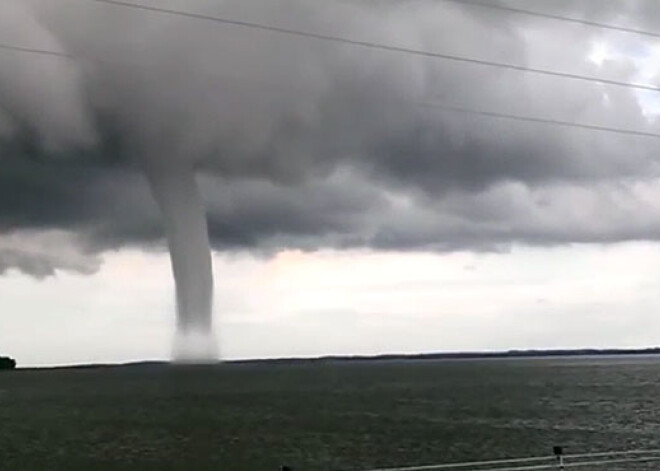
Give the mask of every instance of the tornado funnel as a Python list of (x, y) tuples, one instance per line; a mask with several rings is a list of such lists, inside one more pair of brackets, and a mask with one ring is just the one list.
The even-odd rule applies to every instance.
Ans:
[(217, 360), (217, 348), (213, 330), (212, 306), (213, 302), (213, 283), (212, 262), (206, 215), (193, 168), (182, 163), (177, 165), (166, 165), (148, 168), (147, 173), (153, 194), (162, 212), (173, 273), (176, 285), (177, 327), (173, 354), (175, 361), (192, 362), (204, 362)]

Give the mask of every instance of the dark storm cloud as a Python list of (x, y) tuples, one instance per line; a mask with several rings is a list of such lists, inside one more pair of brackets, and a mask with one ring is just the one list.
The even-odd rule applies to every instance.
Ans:
[[(148, 246), (159, 242), (164, 229), (140, 168), (161, 164), (165, 159), (191, 162), (199, 168), (213, 246), (218, 249), (276, 250), (283, 247), (366, 247), (413, 250), (494, 249), (513, 243), (550, 244), (660, 238), (658, 199), (656, 140), (447, 112), (428, 106), (433, 103), (653, 132), (654, 127), (644, 116), (640, 95), (632, 90), (305, 39), (76, 0), (58, 1), (6, 1), (0, 12), (0, 42), (67, 52), (71, 58), (44, 57), (0, 51), (0, 228), (4, 234), (60, 230), (74, 235), (83, 255), (128, 245)], [(213, 2), (200, 0), (184, 5), (190, 11), (375, 42), (627, 81), (639, 81), (640, 59), (634, 55), (649, 48), (646, 40), (590, 28), (441, 2), (309, 2), (305, 1)], [(594, 10), (592, 2), (539, 2), (532, 6), (540, 10), (652, 28), (660, 11), (653, 2), (614, 2)], [(0, 258), (0, 272), (12, 266), (43, 277), (63, 265), (61, 256), (26, 262), (8, 248)], [(620, 43), (636, 53), (600, 68), (586, 60), (595, 41)], [(180, 2), (149, 3), (180, 8)], [(95, 264), (68, 267), (87, 271)], [(531, 4), (505, 3), (532, 8)]]

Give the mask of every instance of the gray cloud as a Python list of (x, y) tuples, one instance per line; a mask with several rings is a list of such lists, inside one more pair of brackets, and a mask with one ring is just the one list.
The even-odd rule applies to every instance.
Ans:
[[(372, 247), (391, 250), (488, 250), (513, 244), (554, 244), (660, 238), (658, 169), (655, 140), (446, 112), (419, 104), (442, 103), (469, 108), (651, 131), (655, 126), (644, 117), (642, 96), (631, 90), (311, 40), (75, 0), (47, 1), (4, 2), (0, 16), (0, 42), (64, 51), (70, 58), (45, 57), (1, 51), (0, 65), (0, 230), (6, 234), (18, 231), (64, 231), (75, 235), (79, 254), (93, 263), (73, 265), (84, 271), (97, 267), (95, 253), (127, 245), (150, 246), (161, 242), (162, 223), (139, 167), (159, 162), (165, 154), (193, 162), (199, 169), (201, 186), (207, 204), (212, 243), (219, 250), (245, 249), (269, 252), (284, 247)], [(647, 46), (643, 38), (442, 2), (309, 2), (305, 1), (219, 2), (200, 0), (185, 3), (187, 10), (302, 30), (432, 51), (637, 82)], [(648, 2), (617, 2), (594, 10), (592, 2), (539, 2), (534, 9), (652, 28), (660, 8)], [(67, 264), (65, 258), (40, 252), (27, 258), (10, 246), (0, 256), (0, 271), (12, 266), (42, 277)], [(595, 41), (609, 41), (629, 51), (625, 59), (596, 66), (586, 59)]]
[(82, 251), (76, 235), (67, 232), (50, 230), (37, 232), (27, 231), (21, 231), (0, 235), (0, 275), (11, 269), (16, 269), (22, 272), (40, 279), (55, 275), (57, 271), (64, 271), (82, 274), (91, 274), (97, 271), (101, 263), (100, 257)]

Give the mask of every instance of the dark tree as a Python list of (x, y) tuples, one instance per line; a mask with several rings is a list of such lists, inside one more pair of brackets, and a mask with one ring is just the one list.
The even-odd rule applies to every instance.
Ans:
[(5, 357), (0, 357), (0, 370), (11, 370), (16, 368), (16, 362), (13, 358)]

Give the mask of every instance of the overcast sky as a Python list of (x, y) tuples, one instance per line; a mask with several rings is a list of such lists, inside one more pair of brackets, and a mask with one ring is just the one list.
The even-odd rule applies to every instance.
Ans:
[[(655, 92), (360, 47), (81, 0), (4, 0), (0, 5), (0, 44), (66, 53), (67, 57), (0, 50), (0, 353), (12, 354), (25, 366), (169, 358), (174, 327), (174, 293), (160, 213), (140, 168), (173, 152), (197, 167), (214, 249), (216, 326), (223, 358), (531, 348), (656, 345), (660, 332), (660, 158), (656, 151), (658, 139), (443, 111), (426, 105), (434, 104), (655, 133), (660, 104)], [(654, 38), (438, 0), (310, 2), (306, 0), (190, 1), (140, 0), (146, 4), (313, 33), (624, 82), (656, 84), (659, 70), (660, 43)], [(529, 1), (490, 2), (650, 31), (660, 31), (660, 4), (650, 1)]]

